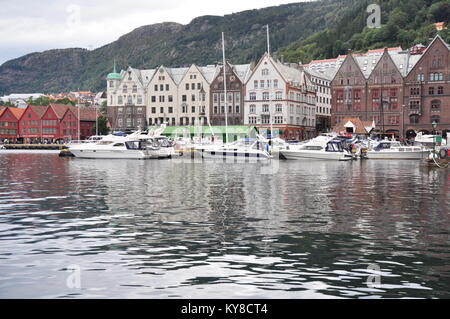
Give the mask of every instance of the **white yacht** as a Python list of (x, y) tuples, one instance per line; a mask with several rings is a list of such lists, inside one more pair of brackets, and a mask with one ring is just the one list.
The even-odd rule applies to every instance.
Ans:
[(69, 147), (69, 151), (77, 158), (104, 159), (146, 159), (151, 158), (143, 140), (124, 140), (104, 139), (96, 143), (92, 143), (76, 144)]
[(335, 136), (321, 135), (303, 144), (295, 145), (290, 145), (286, 150), (280, 150), (280, 154), (287, 160), (296, 159), (309, 159), (332, 160), (346, 161), (352, 159), (351, 153), (343, 147), (342, 142), (338, 140), (335, 140)]
[(156, 134), (144, 134), (139, 130), (136, 132), (126, 136), (109, 135), (104, 137), (99, 141), (95, 143), (86, 143), (69, 145), (69, 150), (75, 157), (82, 158), (122, 159), (146, 159), (169, 158), (176, 154), (169, 140), (163, 136), (153, 136)]
[(424, 148), (420, 146), (403, 146), (400, 142), (396, 141), (388, 140), (384, 140), (379, 143), (374, 147), (367, 151), (367, 158), (370, 159), (423, 159), (427, 158), (429, 154), (429, 150)]
[[(433, 146), (435, 144), (437, 135), (432, 135), (424, 134), (421, 132), (419, 132), (414, 139), (414, 145), (419, 146), (423, 146), (427, 147), (431, 149)], [(442, 139), (441, 145), (447, 145), (447, 141), (446, 139)]]
[(233, 158), (242, 159), (249, 158), (258, 160), (259, 159), (265, 160), (271, 158), (271, 156), (265, 149), (264, 143), (263, 143), (258, 139), (254, 139), (249, 138), (245, 139), (241, 139), (237, 141), (229, 143), (224, 144), (214, 145), (200, 146), (196, 147), (196, 151), (201, 153), (203, 158)]

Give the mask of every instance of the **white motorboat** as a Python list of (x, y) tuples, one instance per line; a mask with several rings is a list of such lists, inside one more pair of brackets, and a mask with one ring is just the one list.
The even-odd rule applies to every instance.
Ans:
[(96, 143), (91, 143), (77, 144), (69, 147), (69, 151), (77, 158), (104, 159), (146, 159), (151, 158), (147, 149), (146, 150), (145, 142), (141, 140), (128, 141), (124, 140), (112, 140), (104, 139)]
[(260, 159), (265, 160), (270, 159), (271, 155), (264, 149), (264, 144), (258, 139), (254, 139), (246, 138), (248, 139), (243, 139), (233, 142), (220, 145), (214, 145), (200, 146), (196, 147), (196, 151), (201, 153), (203, 158), (227, 158), (246, 159), (246, 158), (256, 160)]
[(367, 158), (370, 159), (422, 159), (427, 158), (429, 154), (429, 150), (424, 148), (420, 146), (403, 146), (400, 142), (396, 141), (388, 140), (384, 140), (379, 143), (371, 149), (367, 151)]
[(342, 142), (338, 140), (335, 140), (334, 136), (321, 135), (303, 144), (297, 145), (290, 145), (286, 150), (280, 150), (280, 154), (287, 160), (300, 159), (309, 159), (332, 160), (346, 161), (352, 159), (351, 153), (343, 147)]
[(125, 136), (108, 135), (104, 137), (99, 141), (95, 143), (90, 143), (74, 144), (69, 146), (69, 150), (75, 157), (82, 158), (122, 159), (147, 159), (168, 158), (176, 154), (169, 140), (163, 136), (153, 136), (156, 134), (143, 134), (140, 130), (132, 134)]
[[(414, 145), (417, 146), (424, 146), (430, 148), (430, 149), (433, 148), (433, 145), (436, 144), (437, 137), (442, 137), (438, 135), (434, 135), (424, 134), (421, 132), (419, 132), (414, 139)], [(447, 141), (446, 139), (442, 139), (441, 145), (447, 145)]]

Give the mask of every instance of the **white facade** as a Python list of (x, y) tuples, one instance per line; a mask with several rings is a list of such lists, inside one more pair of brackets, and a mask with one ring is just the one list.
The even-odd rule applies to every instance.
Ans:
[(324, 116), (331, 117), (331, 79), (326, 76), (326, 75), (319, 72), (314, 71), (310, 70), (311, 71), (307, 71), (311, 81), (316, 89), (317, 100), (316, 105), (316, 116)]
[[(164, 123), (168, 125), (178, 125), (180, 113), (178, 107), (179, 103), (178, 94), (178, 82), (175, 81), (180, 78), (172, 75), (172, 69), (161, 66), (156, 71), (148, 85), (147, 108), (148, 125), (158, 125)], [(183, 74), (186, 70), (180, 70)]]
[(297, 65), (287, 65), (275, 60), (266, 54), (261, 59), (246, 82), (244, 113), (244, 123), (247, 125), (286, 125), (295, 126), (312, 129), (315, 127), (316, 113), (316, 96), (313, 83), (308, 79), (304, 71)]
[(179, 114), (179, 125), (193, 125), (198, 123), (206, 126), (210, 117), (210, 85), (219, 69), (215, 66), (198, 67), (195, 65), (191, 65), (180, 82), (178, 86)]

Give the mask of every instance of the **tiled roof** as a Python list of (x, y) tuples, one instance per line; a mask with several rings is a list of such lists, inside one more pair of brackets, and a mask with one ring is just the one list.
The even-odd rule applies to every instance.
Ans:
[(181, 81), (186, 73), (189, 69), (190, 68), (165, 68), (165, 69), (169, 74), (172, 78), (176, 85), (178, 85)]
[[(97, 115), (96, 109), (95, 109), (91, 107), (82, 107), (79, 109), (80, 113), (80, 120), (83, 121), (96, 121)], [(77, 116), (78, 116), (78, 107), (73, 106), (69, 106), (70, 110)]]
[(63, 104), (50, 104), (50, 106), (53, 110), (58, 118), (58, 119), (62, 119), (67, 111), (68, 110), (68, 106)]
[(9, 107), (9, 109), (14, 116), (15, 116), (17, 120), (19, 120), (25, 111), (25, 109), (12, 107)]
[(44, 115), (47, 110), (48, 106), (42, 106), (30, 105), (31, 110), (36, 114), (39, 119)]
[[(357, 134), (368, 134), (368, 133), (365, 127), (366, 127), (359, 117), (351, 118), (353, 117), (347, 117), (349, 118), (345, 118), (335, 126), (332, 130), (333, 132), (338, 133), (344, 132), (347, 130), (346, 129), (345, 125), (349, 122), (350, 122), (355, 126), (355, 130), (354, 133)], [(372, 124), (371, 122), (368, 126), (369, 126), (373, 125)]]

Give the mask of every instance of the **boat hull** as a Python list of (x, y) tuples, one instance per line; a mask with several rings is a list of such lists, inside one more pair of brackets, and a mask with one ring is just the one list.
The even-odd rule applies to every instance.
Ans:
[(139, 159), (137, 160), (144, 159), (148, 159), (152, 157), (144, 151), (138, 150), (116, 150), (112, 151), (104, 150), (84, 150), (70, 149), (70, 151), (74, 156), (78, 158), (97, 159)]
[(234, 158), (238, 160), (243, 160), (247, 159), (252, 160), (266, 160), (271, 158), (270, 155), (264, 152), (253, 151), (249, 150), (250, 151), (230, 150), (212, 150), (205, 149), (197, 151), (201, 152), (203, 158), (218, 158), (216, 159), (223, 158)]
[(372, 151), (367, 152), (367, 158), (370, 159), (405, 159), (418, 160), (427, 158), (429, 154), (429, 151), (424, 150), (424, 151), (402, 152), (378, 151), (380, 152)]
[(347, 156), (345, 153), (337, 152), (322, 152), (306, 151), (284, 150), (280, 151), (281, 155), (288, 160), (307, 159), (327, 160), (340, 161), (347, 161), (352, 159), (351, 155)]

